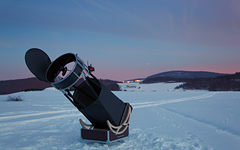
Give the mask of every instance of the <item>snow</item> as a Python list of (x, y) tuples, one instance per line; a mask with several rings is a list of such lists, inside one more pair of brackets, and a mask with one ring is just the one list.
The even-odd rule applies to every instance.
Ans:
[(120, 85), (120, 90), (123, 91), (150, 91), (154, 92), (165, 91), (171, 91), (175, 90), (175, 87), (181, 84), (184, 84), (182, 83), (161, 83), (145, 84), (141, 84), (138, 82), (133, 82), (131, 83), (118, 83), (119, 87)]
[[(187, 149), (192, 150), (210, 150), (214, 149), (219, 150), (235, 150), (240, 148), (240, 109), (240, 92), (218, 92), (173, 90), (176, 83), (148, 84), (141, 85), (136, 83), (121, 84), (121, 89), (127, 89), (127, 91), (118, 91), (112, 92), (125, 102), (129, 102), (134, 108), (132, 114), (130, 124), (130, 136), (119, 141), (108, 144), (104, 144), (85, 141), (80, 138), (80, 127), (79, 118), (83, 119), (83, 121), (88, 122), (86, 118), (66, 99), (62, 93), (52, 88), (49, 88), (43, 91), (21, 92), (7, 95), (0, 95), (0, 150), (11, 149), (21, 149), (25, 150), (38, 149), (122, 149), (164, 149), (183, 150)], [(9, 96), (20, 96), (24, 101), (6, 101)], [(128, 88), (134, 84), (137, 88)], [(138, 86), (141, 86), (139, 90)]]

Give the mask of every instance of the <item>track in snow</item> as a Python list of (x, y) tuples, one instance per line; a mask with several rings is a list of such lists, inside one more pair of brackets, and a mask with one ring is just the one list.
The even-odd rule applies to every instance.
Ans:
[(197, 100), (208, 98), (213, 96), (218, 93), (216, 92), (212, 92), (214, 93), (208, 93), (203, 95), (190, 97), (185, 98), (173, 99), (169, 100), (165, 100), (150, 102), (134, 103), (130, 104), (132, 105), (134, 109), (148, 107), (156, 106), (161, 105), (180, 102), (186, 101)]

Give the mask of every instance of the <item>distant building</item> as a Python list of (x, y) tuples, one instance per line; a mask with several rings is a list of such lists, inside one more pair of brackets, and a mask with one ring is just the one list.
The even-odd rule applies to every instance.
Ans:
[(129, 80), (127, 81), (122, 81), (122, 83), (130, 83), (137, 82), (141, 82), (143, 80)]

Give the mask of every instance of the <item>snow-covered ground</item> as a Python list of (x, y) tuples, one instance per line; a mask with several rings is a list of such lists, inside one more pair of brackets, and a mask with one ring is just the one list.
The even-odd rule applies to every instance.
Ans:
[[(170, 88), (170, 84), (159, 84), (158, 89), (156, 84), (149, 84), (139, 88), (143, 90), (120, 91), (114, 92), (120, 99), (131, 104), (134, 108), (132, 114), (130, 124), (130, 133), (129, 137), (117, 142), (109, 144), (103, 144), (85, 141), (80, 138), (80, 130), (79, 117), (87, 122), (87, 120), (59, 91), (48, 89), (44, 91), (27, 92), (23, 92), (7, 95), (0, 95), (0, 150), (19, 149), (79, 149), (137, 149), (147, 149), (202, 150), (209, 150), (213, 149), (220, 150), (236, 150), (240, 148), (240, 92), (220, 92), (167, 90), (175, 88)], [(9, 96), (20, 96), (24, 101), (6, 101)]]
[(123, 91), (150, 91), (154, 92), (165, 91), (174, 91), (177, 86), (181, 84), (184, 84), (182, 83), (162, 83), (146, 84), (141, 84), (138, 82), (135, 82), (131, 83), (118, 83), (119, 87), (120, 85), (120, 90)]

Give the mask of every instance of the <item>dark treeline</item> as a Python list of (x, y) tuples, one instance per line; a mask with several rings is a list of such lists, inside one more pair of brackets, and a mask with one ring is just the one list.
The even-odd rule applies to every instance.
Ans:
[(174, 82), (183, 82), (185, 83), (175, 88), (177, 89), (182, 88), (188, 90), (186, 89), (193, 90), (195, 89), (200, 90), (219, 91), (240, 91), (240, 72), (237, 72), (237, 73), (230, 75), (221, 76), (212, 78), (192, 78), (194, 79), (188, 78), (181, 78), (163, 77), (158, 77), (148, 78), (141, 82), (144, 84), (150, 83), (167, 82), (165, 83)]
[[(0, 81), (0, 95), (9, 94), (24, 91), (37, 91), (42, 90), (49, 87), (52, 87), (51, 84), (41, 81), (34, 77), (33, 78), (21, 79), (14, 80)], [(115, 91), (119, 91), (120, 89), (117, 83), (119, 82), (111, 80), (105, 79), (100, 79), (99, 81), (103, 83), (109, 90)], [(80, 80), (82, 80), (81, 78)]]
[(181, 85), (175, 88), (177, 89), (181, 88), (186, 89), (198, 89), (202, 90), (217, 91), (240, 91), (240, 73), (236, 73), (232, 75), (221, 76), (214, 78), (197, 78), (186, 81), (186, 83)]

